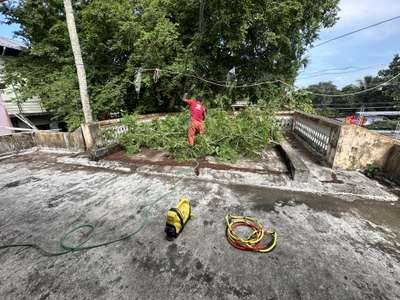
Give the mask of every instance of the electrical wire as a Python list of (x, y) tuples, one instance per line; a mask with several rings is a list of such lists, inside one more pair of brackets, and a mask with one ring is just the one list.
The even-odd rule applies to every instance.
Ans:
[[(324, 73), (332, 71), (345, 71), (351, 69), (358, 69), (371, 68), (381, 66), (387, 66), (387, 63), (382, 63), (380, 64), (364, 66), (352, 66), (333, 68), (325, 69), (312, 71), (308, 73), (308, 75), (312, 75), (317, 74)], [(307, 70), (302, 70), (299, 72), (303, 73)]]
[(362, 103), (341, 103), (321, 104), (314, 104), (313, 106), (318, 108), (322, 108), (326, 107), (330, 108), (343, 107), (360, 107), (364, 105), (376, 105), (385, 106), (383, 105), (390, 106), (400, 106), (400, 101), (398, 102), (382, 102)]
[[(400, 73), (388, 80), (371, 88), (356, 92), (351, 93), (339, 94), (327, 94), (311, 92), (306, 90), (307, 93), (317, 96), (336, 97), (345, 97), (357, 95), (372, 91), (378, 88), (386, 85), (394, 80), (399, 77), (400, 77)], [(232, 87), (235, 88), (246, 88), (276, 83), (280, 83), (294, 90), (301, 90), (297, 86), (288, 84), (282, 80), (277, 80), (267, 81), (245, 84)], [(165, 73), (176, 74), (195, 78), (204, 82), (225, 88), (227, 84), (221, 84), (195, 75), (189, 74), (184, 74), (179, 72), (164, 70)], [(163, 71), (163, 70), (152, 68), (150, 69), (142, 69), (142, 71), (153, 71), (158, 70)]]
[[(226, 83), (219, 83), (219, 82), (203, 78), (195, 75), (182, 73), (180, 72), (165, 70), (158, 69), (152, 68), (148, 68), (150, 69), (142, 69), (143, 72), (147, 71), (151, 71), (152, 72), (156, 70), (159, 70), (166, 73), (185, 76), (194, 78), (207, 83), (217, 86), (226, 88)], [(257, 82), (246, 84), (233, 86), (233, 88), (247, 88), (252, 87), (269, 84), (281, 83), (289, 87), (293, 87), (291, 85), (281, 80), (274, 80), (270, 81), (267, 81)]]
[[(320, 106), (316, 105), (318, 106), (313, 106), (314, 108), (319, 109), (326, 109), (324, 108), (331, 109), (349, 109), (358, 108), (362, 107), (362, 105), (356, 106)], [(395, 108), (399, 107), (400, 109), (400, 104), (396, 105), (397, 104), (391, 104), (393, 105), (387, 104), (389, 105), (385, 105), (371, 106), (369, 107), (391, 107)]]
[(400, 77), (400, 73), (399, 73), (387, 81), (370, 88), (360, 91), (351, 93), (337, 94), (329, 94), (317, 93), (309, 91), (306, 91), (309, 93), (316, 96), (331, 97), (336, 97), (336, 98), (353, 96), (358, 95), (372, 91), (380, 87), (382, 87), (386, 85), (394, 80), (399, 77)]
[[(346, 37), (364, 30), (372, 28), (380, 25), (385, 23), (400, 19), (400, 16), (395, 16), (395, 17), (381, 21), (377, 23), (372, 24), (339, 36), (333, 38), (323, 42), (311, 47), (310, 49), (316, 48), (336, 40)], [(259, 86), (268, 84), (281, 83), (291, 88), (300, 89), (293, 85), (293, 86), (281, 80), (274, 80), (270, 81), (257, 82), (233, 86), (230, 88), (247, 88)], [(226, 83), (210, 80), (190, 74), (183, 74), (178, 72), (168, 71), (163, 71), (172, 74), (176, 74), (191, 77), (216, 86), (222, 87), (226, 88)], [(308, 91), (311, 94), (318, 96), (341, 97), (346, 97), (350, 96), (357, 95), (370, 91), (382, 86), (382, 84), (373, 88), (354, 93), (344, 94), (331, 95), (320, 93), (315, 93)], [(155, 68), (157, 69), (141, 69), (144, 71), (155, 71), (161, 69)], [(204, 7), (204, 0), (201, 1), (200, 8), (200, 12)], [(398, 77), (400, 74), (398, 74), (390, 80), (383, 84), (386, 84), (391, 81)], [(341, 75), (339, 74), (332, 73), (328, 75)], [(299, 79), (306, 79), (314, 77), (308, 77), (304, 78)], [(345, 72), (341, 74), (346, 74)]]
[(335, 37), (320, 43), (316, 45), (311, 47), (310, 49), (313, 49), (321, 46), (326, 44), (337, 40), (354, 34), (362, 31), (368, 29), (378, 26), (385, 23), (393, 21), (397, 19), (400, 19), (400, 16), (395, 16), (395, 17), (388, 19), (382, 21), (365, 27), (361, 28), (345, 34)]
[[(351, 93), (337, 94), (331, 94), (317, 93), (305, 90), (308, 94), (311, 94), (316, 96), (329, 97), (338, 97), (336, 98), (353, 96), (369, 92), (386, 85), (394, 80), (400, 76), (400, 73), (399, 73), (387, 81), (380, 84), (374, 87), (360, 91)], [(212, 85), (221, 87), (226, 88), (226, 83), (223, 83), (211, 80), (191, 74), (183, 73), (175, 71), (164, 70), (157, 68), (150, 68), (146, 69), (142, 68), (142, 72), (147, 72), (151, 71), (163, 72), (171, 74), (180, 75), (197, 79), (204, 82)], [(280, 83), (286, 86), (291, 90), (302, 90), (302, 89), (294, 85), (289, 84), (282, 80), (279, 79), (275, 80), (271, 80), (267, 81), (257, 82), (233, 86), (230, 88), (237, 88), (235, 89), (243, 88), (247, 88), (265, 85), (272, 84)], [(140, 69), (139, 67), (134, 69)]]
[(359, 68), (355, 70), (344, 72), (333, 72), (317, 73), (303, 76), (297, 77), (298, 80), (307, 79), (318, 77), (320, 77), (332, 75), (341, 75), (355, 73), (366, 70), (376, 68), (375, 66), (373, 67), (371, 67)]
[[(355, 110), (360, 109), (360, 106), (356, 106), (358, 107), (329, 107), (317, 108), (315, 109), (321, 110), (325, 108), (329, 109), (342, 110)], [(365, 109), (377, 109), (396, 108), (400, 108), (400, 106), (378, 106), (376, 107), (365, 107)]]
[[(399, 73), (387, 81), (376, 86), (368, 89), (352, 93), (338, 94), (331, 94), (317, 93), (306, 90), (307, 93), (317, 96), (328, 97), (338, 97), (336, 98), (345, 97), (359, 95), (367, 92), (372, 91), (389, 83), (399, 77), (400, 73)], [(143, 72), (150, 71), (157, 71), (194, 78), (209, 84), (220, 87), (226, 88), (226, 83), (224, 83), (208, 79), (191, 74), (188, 74), (174, 71), (164, 70), (157, 68), (150, 68), (148, 69), (142, 69)], [(280, 83), (286, 86), (292, 90), (302, 90), (302, 88), (295, 86), (278, 79), (279, 80), (272, 80), (245, 84), (233, 86), (230, 88), (237, 88), (235, 89), (243, 88), (247, 88), (265, 85), (272, 84)], [(306, 77), (301, 79), (307, 79)], [(328, 75), (333, 75), (332, 73)]]

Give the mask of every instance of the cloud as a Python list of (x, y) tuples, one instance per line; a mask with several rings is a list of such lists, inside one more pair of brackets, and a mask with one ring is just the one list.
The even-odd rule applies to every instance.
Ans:
[(400, 15), (400, 1), (396, 0), (382, 0), (378, 1), (374, 0), (342, 0), (338, 6), (342, 9), (339, 13), (340, 19), (336, 26), (336, 30), (347, 29), (350, 27), (359, 26), (364, 26)]
[[(332, 68), (344, 68), (350, 66), (363, 67), (381, 64), (388, 65), (395, 54), (400, 52), (399, 42), (400, 38), (400, 19), (394, 21), (378, 26), (332, 42), (317, 48), (311, 49), (308, 53), (310, 64), (301, 75), (306, 78), (308, 74), (317, 71)], [(315, 44), (384, 20), (400, 15), (400, 0), (341, 0), (340, 4), (339, 21), (331, 28), (322, 30), (319, 41), (316, 41)], [(385, 66), (377, 66), (377, 67), (353, 73), (338, 76), (326, 74), (320, 77), (299, 79), (297, 81), (300, 86), (305, 86), (323, 81), (332, 81), (339, 86), (343, 86), (353, 82), (367, 75), (375, 75), (381, 69), (385, 68)]]
[[(337, 23), (333, 27), (322, 31), (320, 39), (324, 40), (371, 25), (378, 22), (395, 17), (400, 15), (400, 0), (382, 0), (378, 1), (374, 0), (341, 0), (339, 6), (341, 10), (338, 15), (339, 19)], [(355, 38), (364, 38), (364, 40), (370, 39), (377, 40), (388, 38), (400, 32), (400, 19), (398, 19), (393, 21), (361, 32), (354, 35)]]

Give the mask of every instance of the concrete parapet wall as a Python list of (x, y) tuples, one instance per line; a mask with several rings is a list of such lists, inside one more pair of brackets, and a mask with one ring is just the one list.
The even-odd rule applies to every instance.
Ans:
[[(120, 135), (124, 134), (128, 131), (128, 127), (122, 123), (122, 119), (114, 119), (112, 120), (108, 120), (90, 123), (81, 125), (82, 130), (86, 145), (88, 151), (93, 151), (96, 149), (107, 147), (114, 145)], [(142, 122), (144, 123), (166, 118), (168, 116), (173, 116), (178, 114), (176, 113), (165, 113), (163, 114), (151, 114), (138, 116), (138, 122)], [(106, 138), (104, 135), (104, 131), (109, 131)]]
[(56, 149), (66, 150), (72, 152), (83, 152), (86, 148), (81, 129), (80, 128), (73, 132), (60, 132), (40, 131), (25, 133), (18, 133), (0, 136), (0, 155), (4, 155), (9, 153), (13, 153), (37, 147), (43, 149)]
[(283, 131), (291, 131), (293, 127), (293, 118), (294, 112), (290, 111), (281, 111), (283, 112), (279, 112), (275, 113), (275, 117), (279, 125)]
[(363, 170), (370, 164), (377, 164), (383, 168), (387, 165), (388, 161), (392, 161), (393, 152), (392, 149), (395, 145), (399, 145), (400, 141), (380, 134), (359, 126), (343, 124), (334, 120), (314, 115), (296, 111), (293, 115), (293, 126), (292, 130), (296, 136), (300, 138), (305, 144), (321, 155), (330, 167), (351, 170)]
[(14, 133), (16, 134), (2, 135), (0, 137), (0, 155), (4, 155), (10, 153), (17, 152), (35, 147), (35, 143), (33, 135), (33, 133)]
[(333, 167), (351, 170), (362, 170), (366, 168), (368, 164), (376, 164), (384, 168), (387, 162), (387, 161), (391, 159), (391, 150), (396, 145), (400, 145), (400, 141), (391, 138), (372, 131), (365, 128), (353, 125), (342, 125), (341, 127), (337, 150), (335, 155)]
[(85, 143), (83, 137), (81, 128), (79, 128), (73, 132), (53, 132), (39, 131), (34, 133), (34, 138), (36, 146), (40, 148), (51, 149), (66, 149), (73, 152), (82, 152), (86, 150)]
[[(342, 124), (334, 120), (301, 112), (283, 112), (277, 114), (286, 127), (308, 146), (318, 153), (330, 167), (351, 170), (363, 170), (370, 164), (375, 163), (389, 172), (398, 176), (400, 167), (400, 141), (391, 138), (358, 126)], [(92, 151), (115, 144), (116, 138), (126, 130), (120, 119), (86, 124), (82, 124), (81, 128), (73, 132), (62, 132), (40, 131), (7, 135), (0, 136), (0, 155), (29, 149), (35, 147), (49, 149), (62, 149), (73, 152)], [(139, 122), (146, 122), (156, 119), (165, 117), (165, 115), (147, 115), (139, 118)], [(102, 133), (106, 130), (110, 130), (114, 133), (110, 140), (106, 140)]]
[[(352, 125), (346, 125), (334, 120), (320, 116), (302, 112), (289, 112), (278, 112), (275, 114), (278, 121), (284, 130), (291, 131), (308, 147), (318, 153), (321, 157), (330, 167), (351, 170), (356, 170), (365, 169), (368, 164), (376, 163), (383, 168), (391, 155), (391, 148), (400, 142), (364, 128)], [(91, 150), (110, 146), (114, 140), (106, 141), (103, 135), (103, 131), (111, 128), (114, 134), (112, 139), (116, 140), (119, 135), (124, 133), (126, 129), (119, 118), (115, 120), (103, 121), (95, 123), (82, 125), (83, 133), (85, 137), (87, 149)], [(139, 121), (145, 122), (164, 117), (165, 115), (153, 114), (155, 115), (140, 116)]]
[(320, 154), (329, 165), (333, 166), (340, 133), (341, 124), (334, 120), (301, 112), (295, 112), (293, 115), (293, 124), (292, 131), (306, 143), (310, 147)]
[(102, 134), (102, 130), (99, 122), (95, 123), (90, 123), (82, 124), (81, 127), (83, 136), (85, 141), (86, 149), (90, 151), (99, 148), (106, 146), (106, 143), (104, 139)]
[(400, 145), (394, 145), (391, 150), (388, 158), (385, 165), (384, 169), (385, 173), (387, 173), (389, 177), (399, 184), (400, 184)]

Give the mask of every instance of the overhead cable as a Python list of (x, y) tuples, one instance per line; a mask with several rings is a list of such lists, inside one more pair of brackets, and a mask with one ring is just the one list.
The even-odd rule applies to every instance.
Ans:
[[(326, 108), (326, 109), (343, 110), (359, 110), (360, 108), (360, 106), (355, 107), (336, 107), (335, 108), (331, 107), (317, 108), (315, 109), (322, 110)], [(400, 108), (400, 106), (377, 106), (375, 107), (365, 107), (365, 109), (379, 109), (396, 108)]]
[(316, 93), (308, 91), (306, 91), (315, 96), (332, 97), (336, 97), (336, 98), (353, 96), (361, 94), (372, 91), (380, 87), (382, 87), (386, 85), (394, 80), (399, 77), (400, 77), (400, 73), (399, 73), (387, 81), (380, 84), (371, 88), (356, 92), (351, 93), (337, 94), (330, 94)]
[(367, 26), (353, 31), (330, 39), (320, 43), (316, 45), (311, 47), (310, 49), (313, 49), (321, 46), (336, 40), (349, 36), (354, 34), (380, 25), (385, 23), (393, 21), (397, 19), (400, 19), (400, 16), (397, 16), (392, 18), (384, 20), (380, 22)]

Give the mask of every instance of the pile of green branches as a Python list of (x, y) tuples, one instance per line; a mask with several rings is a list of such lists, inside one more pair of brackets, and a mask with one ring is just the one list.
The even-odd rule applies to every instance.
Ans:
[(222, 161), (235, 161), (241, 157), (254, 158), (260, 157), (262, 151), (273, 141), (279, 141), (282, 135), (281, 131), (274, 117), (269, 113), (260, 109), (254, 108), (249, 108), (234, 115), (225, 111), (217, 109), (209, 111), (206, 121), (206, 130), (204, 135), (198, 136), (196, 138), (194, 146), (189, 146), (187, 142), (187, 132), (189, 121), (189, 113), (187, 112), (173, 116), (169, 116), (162, 120), (157, 120), (150, 123), (146, 123), (138, 122), (138, 115), (129, 115), (124, 117), (122, 122), (128, 127), (128, 132), (119, 138), (118, 143), (126, 149), (129, 154), (134, 154), (139, 152), (142, 147), (158, 150), (167, 150), (170, 154), (171, 158), (181, 161), (203, 158), (207, 156), (213, 156)]

